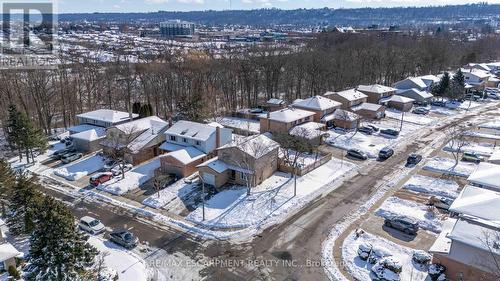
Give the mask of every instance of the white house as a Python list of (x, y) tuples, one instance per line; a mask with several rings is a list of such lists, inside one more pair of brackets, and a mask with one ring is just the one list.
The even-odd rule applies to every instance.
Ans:
[(76, 116), (80, 124), (86, 124), (93, 125), (106, 128), (114, 126), (125, 123), (137, 118), (139, 114), (130, 114), (127, 112), (105, 109), (100, 109), (94, 111), (83, 113)]
[(489, 79), (490, 75), (488, 72), (482, 70), (476, 69), (462, 69), (465, 78), (465, 82), (470, 85), (479, 90), (484, 89), (485, 86)]
[(468, 182), (476, 186), (496, 191), (500, 191), (500, 165), (489, 163), (483, 162), (478, 165), (477, 169), (468, 177)]

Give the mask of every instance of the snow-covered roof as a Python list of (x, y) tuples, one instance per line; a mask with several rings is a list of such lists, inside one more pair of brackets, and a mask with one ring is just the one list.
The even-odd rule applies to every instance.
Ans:
[(491, 71), (491, 69), (487, 64), (483, 63), (470, 63), (466, 66), (471, 67), (477, 67), (475, 68), (483, 70), (485, 71), (489, 71), (487, 72)]
[(147, 130), (142, 133), (131, 142), (129, 143), (128, 147), (131, 152), (135, 153), (141, 150), (157, 137), (161, 133), (168, 127), (168, 123), (158, 118), (159, 122), (156, 118), (152, 118), (148, 121), (150, 121), (150, 126)]
[(491, 155), (488, 160), (490, 162), (496, 162), (500, 161), (500, 150), (495, 150)]
[(0, 244), (0, 262), (3, 262), (7, 260), (18, 256), (22, 254), (21, 252), (20, 252), (11, 244), (7, 242)]
[[(114, 123), (112, 124), (117, 123), (125, 121), (130, 120), (130, 116), (128, 112), (124, 112), (120, 111), (105, 109), (100, 109), (93, 111), (84, 113), (77, 115), (77, 117), (90, 119), (100, 121)], [(132, 118), (136, 118), (140, 115), (136, 114), (132, 114)]]
[(397, 95), (396, 95), (391, 96), (391, 97), (380, 100), (380, 102), (384, 103), (387, 102), (408, 103), (412, 103), (416, 101), (415, 100), (410, 98)]
[(228, 166), (222, 161), (217, 157), (215, 157), (197, 166), (198, 167), (208, 167), (212, 169), (218, 173), (222, 173), (227, 170), (228, 170)]
[(96, 127), (96, 128), (78, 133), (71, 135), (72, 138), (75, 139), (87, 141), (94, 141), (105, 137), (106, 136), (106, 132), (105, 128), (100, 127)]
[(409, 89), (400, 89), (396, 91), (396, 95), (401, 95), (411, 92), (418, 96), (419, 96), (423, 99), (425, 99), (432, 98), (433, 96), (432, 94), (426, 91), (421, 91), (417, 89), (413, 88)]
[(380, 94), (389, 92), (393, 92), (397, 90), (394, 88), (378, 84), (374, 84), (372, 85), (360, 85), (358, 86), (358, 90), (363, 92), (376, 93)]
[(472, 183), (477, 184), (500, 192), (500, 165), (483, 162), (478, 165), (476, 170), (469, 176), (468, 181)]
[(395, 88), (398, 88), (398, 85), (400, 85), (404, 83), (406, 81), (408, 81), (415, 85), (419, 88), (426, 88), (427, 86), (427, 85), (421, 78), (417, 77), (410, 77), (403, 80), (399, 81), (394, 84)]
[(238, 139), (219, 148), (222, 149), (234, 147), (256, 159), (258, 159), (263, 156), (267, 154), (273, 150), (279, 148), (279, 144), (264, 134), (259, 134), (261, 135), (256, 135)]
[(440, 78), (436, 77), (438, 76), (432, 75), (425, 75), (417, 77), (424, 81), (424, 83), (427, 81), (429, 81), (433, 83), (435, 83), (440, 82)]
[(322, 111), (341, 106), (341, 103), (338, 102), (321, 96), (316, 96), (301, 100), (293, 103), (293, 106), (308, 109), (317, 110)]
[(167, 141), (162, 144), (159, 148), (162, 150), (167, 151), (174, 151), (179, 150), (184, 148), (186, 147), (178, 144), (176, 144), (172, 143), (167, 140)]
[(367, 95), (355, 89), (350, 89), (338, 92), (337, 92), (333, 95), (337, 95), (345, 99), (350, 101), (354, 101), (367, 98)]
[(166, 135), (172, 135), (182, 137), (186, 137), (198, 140), (205, 141), (209, 139), (212, 134), (216, 133), (216, 127), (210, 125), (194, 122), (182, 120), (176, 123), (166, 131)]
[(272, 98), (268, 100), (267, 103), (269, 105), (284, 105), (285, 103), (282, 99)]
[(353, 111), (364, 110), (372, 111), (376, 111), (380, 110), (383, 106), (378, 104), (368, 103), (363, 103), (359, 105), (351, 108)]
[(114, 127), (121, 131), (127, 133), (142, 132), (151, 128), (153, 128), (153, 130), (158, 130), (169, 124), (167, 122), (156, 116), (149, 116), (151, 117), (147, 117), (139, 119), (129, 122), (118, 125)]
[(326, 132), (320, 130), (326, 126), (327, 125), (320, 123), (312, 122), (308, 122), (294, 127), (289, 131), (289, 135), (301, 137), (307, 139), (314, 139), (322, 135), (327, 134)]
[(90, 130), (98, 128), (102, 128), (101, 127), (89, 124), (81, 124), (79, 125), (73, 126), (67, 129), (69, 132), (74, 134), (79, 133)]
[(269, 113), (270, 120), (287, 123), (289, 123), (315, 115), (315, 113), (313, 112), (295, 108), (288, 108), (280, 110)]
[(498, 210), (498, 206), (500, 206), (500, 193), (494, 191), (472, 186), (469, 185), (464, 188), (458, 197), (453, 203), (450, 208), (450, 211), (474, 217), (491, 222), (500, 226), (500, 213)]
[(337, 109), (332, 115), (333, 119), (342, 120), (355, 121), (359, 119), (359, 115), (358, 115), (355, 113), (341, 109)]
[(448, 238), (448, 236), (451, 232), (456, 223), (456, 219), (451, 218), (447, 218), (443, 223), (441, 232), (438, 237), (430, 248), (429, 251), (431, 253), (442, 253), (447, 254), (450, 252), (451, 244), (451, 239)]
[(168, 153), (162, 156), (163, 157), (171, 157), (186, 165), (202, 158), (206, 156), (203, 152), (193, 147), (185, 147), (185, 148)]
[[(462, 219), (458, 219), (452, 231), (447, 237), (453, 240), (461, 242), (472, 247), (486, 251), (495, 251), (496, 254), (500, 254), (500, 249), (495, 249), (492, 244), (495, 243), (500, 243), (500, 237), (498, 234), (498, 229), (491, 228), (479, 223)], [(486, 239), (490, 241), (490, 243), (486, 243)]]
[(478, 69), (462, 69), (462, 71), (464, 74), (465, 75), (470, 75), (475, 76), (478, 78), (483, 79), (487, 78), (491, 76), (488, 72)]

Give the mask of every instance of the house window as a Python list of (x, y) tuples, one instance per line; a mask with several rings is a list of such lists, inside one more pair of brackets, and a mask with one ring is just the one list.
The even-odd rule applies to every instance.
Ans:
[(170, 140), (172, 141), (176, 141), (176, 137), (174, 136), (170, 136)]
[(200, 146), (201, 144), (201, 142), (200, 141), (196, 141), (196, 145)]
[(186, 138), (183, 138), (183, 142), (186, 143), (188, 142)]

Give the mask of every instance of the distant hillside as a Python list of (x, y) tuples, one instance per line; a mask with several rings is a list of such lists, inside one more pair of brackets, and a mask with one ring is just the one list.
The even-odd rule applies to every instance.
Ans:
[(220, 25), (228, 25), (232, 24), (256, 26), (290, 25), (299, 26), (330, 25), (349, 25), (361, 27), (376, 24), (381, 26), (398, 25), (416, 25), (426, 23), (453, 22), (482, 22), (489, 19), (500, 20), (500, 4), (493, 5), (485, 4), (471, 4), (467, 5), (459, 5), (428, 7), (382, 8), (336, 9), (306, 9), (290, 10), (270, 9), (248, 10), (214, 11), (172, 12), (163, 11), (152, 13), (104, 13), (82, 14), (60, 14), (60, 20), (67, 21), (77, 21), (86, 20), (90, 21), (121, 22), (141, 21), (146, 22), (157, 22), (172, 19), (179, 19), (196, 22), (197, 24)]

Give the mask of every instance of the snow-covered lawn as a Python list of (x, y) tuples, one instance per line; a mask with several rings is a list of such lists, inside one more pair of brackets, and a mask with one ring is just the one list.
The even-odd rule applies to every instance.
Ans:
[(246, 131), (259, 134), (260, 130), (260, 122), (256, 120), (239, 118), (235, 117), (224, 117), (220, 119), (215, 120), (217, 121), (216, 122), (222, 125), (227, 127), (240, 129)]
[[(322, 156), (318, 154), (314, 153), (299, 153), (296, 163), (298, 167), (306, 167), (313, 164), (318, 161), (322, 159)], [(295, 157), (297, 154), (294, 150), (289, 150), (288, 153), (288, 157), (289, 157), (288, 161), (293, 162), (289, 164), (293, 164)], [(280, 149), (279, 152), (279, 158), (283, 158), (284, 159), (286, 155), (286, 150)]]
[[(480, 143), (470, 142), (460, 148), (460, 152), (474, 152), (480, 155), (485, 156), (491, 156), (491, 155), (496, 149), (494, 145), (492, 144), (484, 143)], [(458, 150), (458, 145), (457, 143), (449, 142), (443, 149), (444, 151), (455, 152)]]
[(479, 124), (479, 128), (487, 129), (500, 130), (500, 119), (496, 119), (493, 121), (484, 123), (480, 125)]
[(205, 207), (205, 221), (202, 220), (202, 207), (200, 206), (186, 217), (189, 221), (216, 228), (227, 228), (255, 226), (274, 218), (282, 216), (307, 204), (310, 200), (319, 195), (325, 187), (357, 167), (356, 165), (346, 162), (342, 162), (337, 159), (333, 159), (324, 165), (305, 175), (297, 178), (297, 195), (293, 197), (294, 187), (294, 181), (289, 174), (278, 172), (263, 183), (251, 190), (251, 195), (247, 196), (245, 187), (237, 186), (220, 192), (207, 201)]
[(441, 196), (454, 199), (458, 197), (459, 193), (459, 185), (454, 181), (430, 177), (419, 175), (415, 175), (410, 178), (403, 186), (403, 188), (412, 191), (421, 193), (425, 193), (436, 196)]
[(76, 181), (86, 176), (98, 171), (103, 168), (106, 160), (106, 158), (98, 155), (93, 156), (89, 157), (74, 163), (70, 163), (60, 168), (54, 170), (54, 174), (58, 176), (62, 177), (70, 181)]
[[(434, 122), (435, 121), (434, 119), (427, 116), (414, 114), (410, 112), (405, 112), (403, 120), (406, 122), (422, 125), (428, 125)], [(403, 114), (399, 111), (394, 109), (387, 109), (386, 112), (386, 116), (389, 118), (395, 119), (400, 121)]]
[(466, 131), (464, 134), (467, 136), (479, 138), (495, 140), (500, 140), (500, 135), (487, 133), (480, 132), (474, 131)]
[(129, 251), (111, 242), (95, 236), (90, 236), (88, 242), (99, 250), (104, 256), (104, 265), (108, 268), (115, 270), (118, 274), (120, 281), (147, 281), (148, 279), (147, 267), (143, 259)]
[(438, 157), (435, 157), (429, 160), (422, 169), (438, 173), (463, 177), (467, 178), (477, 168), (476, 164), (459, 161), (457, 165), (455, 165), (455, 161), (454, 159)]
[(449, 108), (436, 106), (432, 106), (428, 107), (431, 113), (432, 112), (438, 114), (447, 116), (451, 116), (459, 114), (459, 112), (455, 110)]
[(410, 217), (418, 221), (420, 228), (431, 231), (437, 233), (441, 231), (442, 226), (442, 222), (439, 218), (437, 214), (428, 211), (428, 206), (412, 201), (401, 199), (397, 197), (390, 197), (376, 210), (375, 214), (381, 217), (385, 218), (389, 218), (396, 215), (401, 215), (405, 216)]
[(35, 164), (29, 163), (31, 164), (27, 164), (26, 159), (24, 154), (23, 157), (22, 161), (19, 161), (19, 157), (15, 157), (10, 159), (9, 162), (13, 170), (14, 169), (22, 169), (26, 168), (30, 171), (33, 172), (37, 171), (43, 161), (47, 160), (53, 153), (66, 147), (65, 144), (61, 143), (58, 141), (54, 141), (49, 143), (50, 147), (45, 153), (35, 156), (35, 160), (36, 162)]
[(195, 189), (199, 181), (194, 182), (190, 184), (184, 182), (184, 179), (181, 179), (173, 184), (163, 189), (159, 193), (156, 193), (145, 199), (142, 203), (147, 206), (158, 209), (165, 207), (168, 203), (168, 209), (184, 209), (179, 205), (184, 205), (183, 201), (185, 197), (192, 193)]
[(368, 243), (374, 247), (374, 248), (383, 249), (392, 254), (393, 257), (401, 263), (402, 267), (402, 271), (400, 275), (400, 280), (425, 281), (428, 275), (426, 266), (421, 266), (412, 262), (413, 249), (396, 244), (381, 237), (365, 232), (357, 238), (353, 230), (344, 241), (342, 245), (342, 259), (346, 269), (355, 280), (362, 281), (371, 281), (372, 279), (371, 269), (373, 265), (366, 261), (364, 261), (359, 257), (357, 252), (360, 244)]
[(121, 195), (127, 192), (138, 188), (154, 176), (154, 171), (160, 167), (160, 160), (161, 159), (157, 158), (153, 160), (144, 164), (142, 164), (129, 171), (125, 173), (125, 179), (121, 176), (117, 176), (108, 182), (97, 187), (99, 189), (115, 195)]

